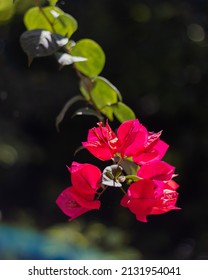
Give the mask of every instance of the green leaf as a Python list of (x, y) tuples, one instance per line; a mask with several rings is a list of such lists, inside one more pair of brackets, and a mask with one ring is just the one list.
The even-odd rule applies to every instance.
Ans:
[(12, 16), (14, 11), (14, 7), (13, 2), (12, 0), (0, 0), (0, 23), (1, 21), (5, 21), (9, 20)]
[(26, 31), (21, 35), (20, 39), (20, 43), (22, 48), (26, 53), (28, 55), (29, 61), (33, 61), (31, 60), (36, 57), (41, 57), (48, 56), (52, 54), (57, 51), (60, 47), (64, 46), (68, 42), (68, 38), (66, 38), (58, 34), (53, 34), (50, 32), (45, 30), (37, 29), (36, 30), (32, 30)]
[(136, 118), (135, 114), (130, 107), (129, 107), (123, 103), (121, 102), (116, 103), (118, 104), (113, 105), (113, 112), (115, 116), (121, 123), (127, 120), (131, 120)]
[(139, 166), (134, 162), (133, 161), (131, 158), (125, 158), (127, 159), (123, 159), (120, 163), (120, 164), (123, 168), (126, 174), (128, 175), (132, 174), (130, 175), (136, 175), (139, 168)]
[(78, 101), (82, 101), (84, 100), (82, 96), (81, 95), (77, 95), (68, 100), (66, 104), (64, 106), (61, 111), (56, 118), (56, 127), (59, 132), (59, 125), (62, 121), (66, 113), (71, 106)]
[(48, 0), (49, 4), (53, 6), (55, 6), (58, 1), (59, 0)]
[(79, 62), (75, 63), (76, 67), (80, 72), (89, 77), (94, 77), (98, 75), (102, 71), (105, 64), (105, 55), (101, 47), (94, 41), (90, 39), (83, 39), (79, 41), (78, 41), (76, 45), (72, 48), (71, 54), (75, 56), (87, 57), (87, 61), (83, 62)]
[(115, 87), (115, 86), (111, 84), (108, 80), (104, 78), (99, 76), (94, 79), (94, 85), (90, 93), (91, 98), (93, 102), (96, 106), (101, 112), (101, 113), (105, 115), (112, 121), (113, 119), (113, 110), (112, 105), (117, 104), (119, 95), (118, 96), (118, 91)]
[(58, 16), (54, 23), (54, 28), (56, 32), (57, 33), (67, 37), (70, 38), (73, 33), (77, 30), (77, 25), (78, 27), (77, 21), (70, 15), (65, 13), (65, 14)]
[(13, 5), (13, 0), (1, 0), (0, 3), (0, 11), (2, 11), (6, 9), (11, 8)]
[(80, 90), (85, 99), (88, 101), (90, 100), (90, 93), (93, 87), (93, 83), (91, 79), (87, 77), (81, 75), (80, 80)]
[[(122, 176), (122, 172), (123, 168), (120, 166), (116, 164), (113, 165), (109, 166), (107, 166), (103, 171), (102, 177), (101, 179), (101, 183), (104, 185), (114, 187), (122, 187), (121, 181), (122, 182), (124, 181), (124, 176)], [(120, 179), (121, 177), (121, 180)]]
[(38, 29), (42, 29), (47, 30), (53, 33), (57, 33), (63, 36), (69, 37), (76, 31), (77, 27), (77, 21), (70, 15), (65, 13), (60, 9), (56, 7), (52, 6), (48, 6), (43, 8), (35, 7), (32, 8), (27, 11), (24, 17), (24, 21), (25, 25), (28, 30)]

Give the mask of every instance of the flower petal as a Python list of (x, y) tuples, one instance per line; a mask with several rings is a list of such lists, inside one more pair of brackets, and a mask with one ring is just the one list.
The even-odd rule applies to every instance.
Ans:
[(98, 201), (91, 200), (93, 201), (87, 201), (80, 197), (79, 196), (73, 188), (74, 187), (68, 187), (59, 195), (56, 201), (56, 203), (59, 207), (67, 216), (71, 217), (70, 220), (72, 220), (85, 213), (93, 209), (99, 209), (100, 205), (100, 201), (96, 200)]
[(167, 163), (162, 161), (155, 161), (157, 162), (153, 162), (142, 165), (137, 174), (140, 178), (146, 179), (150, 179), (162, 181), (167, 181), (171, 179), (173, 175), (175, 168)]
[(95, 194), (96, 190), (100, 187), (101, 171), (95, 166), (91, 164), (81, 164), (76, 162), (72, 162), (71, 168), (68, 168), (71, 173), (71, 179), (73, 187), (79, 192), (83, 195), (86, 194)]

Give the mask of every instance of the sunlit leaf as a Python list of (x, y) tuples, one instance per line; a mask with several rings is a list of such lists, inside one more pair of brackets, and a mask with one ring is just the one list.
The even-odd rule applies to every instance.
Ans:
[(91, 79), (87, 77), (83, 76), (79, 77), (81, 78), (80, 81), (80, 90), (85, 99), (88, 101), (90, 100), (90, 93), (93, 87), (93, 83)]
[(48, 6), (40, 9), (39, 7), (34, 7), (28, 10), (25, 15), (24, 17), (24, 21), (25, 25), (28, 30), (38, 29), (42, 29), (47, 30), (53, 33), (57, 33), (63, 36), (69, 37), (76, 31), (77, 27), (77, 21), (70, 15), (65, 13), (60, 9), (54, 6)]
[(63, 66), (68, 65), (70, 65), (74, 63), (75, 62), (86, 61), (86, 58), (82, 57), (72, 56), (66, 53), (58, 53), (60, 52), (56, 53), (56, 56), (59, 64)]
[(63, 120), (66, 113), (71, 106), (75, 103), (79, 101), (80, 101), (84, 100), (82, 96), (81, 95), (77, 95), (68, 100), (66, 104), (64, 106), (61, 111), (56, 118), (56, 127), (59, 132), (59, 125), (62, 121)]
[(52, 5), (57, 5), (55, 4), (59, 1), (57, 0), (48, 0), (49, 4)]
[[(26, 0), (28, 1), (22, 0), (18, 0), (14, 1), (14, 4), (15, 14), (20, 14), (21, 16), (25, 14), (24, 13), (28, 11), (30, 8), (34, 6), (34, 2), (32, 1)], [(43, 0), (41, 0), (40, 2), (42, 5)]]
[(58, 16), (54, 23), (54, 28), (56, 33), (60, 34), (69, 38), (77, 29), (77, 21), (70, 15), (65, 13), (65, 14)]
[(117, 90), (108, 80), (104, 78), (99, 76), (94, 79), (94, 85), (90, 93), (92, 100), (98, 109), (111, 120), (113, 120), (113, 110), (111, 106), (112, 105), (117, 104), (119, 95), (118, 94)]
[(118, 104), (113, 105), (113, 112), (115, 116), (121, 123), (127, 120), (131, 120), (136, 118), (135, 114), (130, 107), (129, 107), (123, 103), (121, 102), (116, 103)]
[(48, 56), (52, 54), (57, 51), (60, 47), (64, 46), (68, 41), (68, 39), (58, 34), (53, 34), (48, 31), (39, 29), (35, 29), (37, 30), (32, 30), (26, 31), (21, 35), (20, 39), (20, 43), (22, 48), (26, 53), (28, 56), (29, 60), (31, 60), (36, 57), (41, 57)]
[(6, 21), (10, 19), (12, 17), (14, 9), (13, 1), (11, 0), (0, 0), (0, 22), (2, 21)]
[(13, 5), (13, 0), (1, 0), (0, 3), (0, 11), (4, 11), (2, 10), (9, 8)]
[(94, 41), (90, 39), (83, 39), (79, 41), (78, 41), (74, 47), (72, 49), (71, 54), (75, 56), (87, 57), (87, 61), (81, 63), (79, 62), (75, 63), (77, 69), (82, 73), (89, 77), (94, 77), (100, 74), (100, 73), (103, 69), (105, 62), (105, 55), (101, 47)]

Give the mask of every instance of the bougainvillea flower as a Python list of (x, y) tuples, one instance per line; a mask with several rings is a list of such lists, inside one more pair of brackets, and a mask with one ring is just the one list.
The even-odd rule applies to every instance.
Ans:
[(140, 165), (144, 164), (151, 161), (161, 160), (165, 154), (168, 148), (168, 146), (164, 141), (160, 140), (160, 138), (162, 131), (156, 133), (152, 132), (148, 132), (146, 128), (137, 120), (132, 120), (122, 123), (118, 129), (118, 135), (119, 145), (118, 150), (120, 153), (122, 158), (126, 156), (128, 157), (132, 157), (134, 162)]
[(87, 142), (82, 142), (82, 145), (93, 154), (93, 155), (101, 160), (108, 160), (112, 159), (117, 151), (117, 147), (118, 139), (116, 135), (112, 130), (109, 125), (107, 121), (105, 126), (103, 126), (102, 122), (99, 122), (97, 128), (93, 127), (95, 128), (90, 129), (88, 133)]
[(155, 184), (155, 182), (151, 180), (140, 180), (130, 185), (127, 194), (122, 198), (121, 202), (121, 206), (128, 207), (130, 211), (136, 215), (136, 219), (143, 222), (147, 222), (147, 215), (160, 214), (165, 213), (171, 210), (181, 209), (177, 207), (175, 205), (178, 197), (178, 194), (173, 187), (175, 183), (175, 187), (178, 185), (174, 182), (171, 179), (170, 184), (161, 182), (160, 181), (160, 185)]
[(68, 187), (59, 195), (56, 201), (56, 202), (59, 207), (66, 215), (70, 217), (70, 221), (87, 212), (94, 209), (99, 209), (100, 207), (100, 201), (96, 200), (94, 200), (94, 195), (87, 195), (85, 198), (81, 197), (79, 193), (77, 193), (75, 188), (73, 187)]
[(148, 132), (144, 126), (136, 119), (137, 120), (132, 120), (126, 121), (119, 126), (117, 133), (119, 141), (119, 144), (118, 151), (121, 155), (122, 159), (125, 156), (129, 157), (135, 154), (136, 151), (136, 153), (140, 153), (143, 151), (146, 144), (148, 140)]
[(137, 176), (143, 179), (149, 179), (163, 181), (168, 181), (171, 179), (172, 179), (174, 173), (175, 167), (163, 161), (155, 161), (157, 162), (152, 162), (145, 164), (141, 166), (137, 173)]
[(157, 133), (149, 133), (147, 142), (142, 153), (135, 153), (133, 156), (134, 161), (138, 164), (141, 165), (145, 164), (145, 163), (157, 160), (161, 160), (165, 154), (169, 146), (168, 144), (161, 140), (159, 138), (162, 132), (161, 131)]
[(96, 157), (101, 160), (109, 160), (117, 156), (122, 157), (120, 158), (132, 157), (134, 162), (140, 165), (144, 164), (148, 162), (162, 159), (168, 148), (168, 145), (164, 141), (160, 140), (161, 131), (157, 133), (149, 132), (147, 130), (139, 121), (138, 119), (123, 122), (119, 127), (117, 131), (117, 136), (112, 130), (107, 121), (105, 126), (100, 122), (98, 123), (98, 127), (95, 127), (89, 130), (87, 140), (88, 141), (81, 144), (91, 153)]
[(101, 171), (100, 171), (98, 167), (94, 166), (95, 165), (84, 163), (86, 164), (81, 164), (73, 161), (71, 167), (68, 167), (69, 172), (70, 170), (71, 176), (71, 181), (73, 186), (76, 190), (78, 192), (83, 196), (86, 194), (95, 194), (96, 190), (100, 188)]
[(64, 190), (59, 196), (56, 201), (57, 204), (63, 212), (67, 215), (71, 217), (70, 221), (71, 220), (79, 216), (84, 213), (93, 209), (99, 209), (100, 205), (100, 201), (95, 200), (96, 191), (100, 188), (101, 172), (97, 167), (91, 164), (81, 164), (73, 161), (72, 166), (67, 168), (71, 174), (71, 179), (72, 185)]
[(171, 180), (169, 182), (165, 183), (163, 183), (162, 189), (162, 193), (160, 193), (155, 202), (156, 202), (150, 214), (152, 215), (155, 214), (162, 214), (172, 210), (179, 210), (180, 208), (175, 206), (176, 202), (177, 202), (178, 194), (176, 191), (177, 187), (178, 189), (178, 185), (175, 181)]
[(136, 215), (136, 219), (143, 222), (147, 222), (146, 216), (150, 214), (155, 203), (155, 194), (154, 196), (155, 187), (154, 183), (150, 180), (140, 180), (130, 185), (130, 186), (126, 195), (125, 194), (121, 201), (121, 206), (126, 207), (128, 207), (130, 211)]

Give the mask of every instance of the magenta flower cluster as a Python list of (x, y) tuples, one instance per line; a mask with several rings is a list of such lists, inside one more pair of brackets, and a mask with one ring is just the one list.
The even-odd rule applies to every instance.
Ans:
[(107, 161), (112, 160), (112, 165), (107, 165), (103, 172), (97, 167), (91, 164), (73, 162), (70, 168), (67, 168), (71, 174), (71, 186), (63, 190), (56, 201), (61, 210), (73, 220), (84, 213), (94, 209), (99, 209), (101, 205), (100, 198), (102, 194), (107, 188), (116, 187), (122, 190), (123, 196), (120, 201), (120, 205), (129, 209), (136, 217), (136, 219), (142, 222), (147, 222), (147, 216), (150, 215), (166, 213), (171, 210), (181, 209), (176, 206), (178, 195), (177, 191), (178, 185), (173, 179), (176, 176), (174, 167), (162, 160), (169, 146), (160, 139), (161, 132), (156, 133), (150, 132), (136, 119), (134, 120), (126, 121), (120, 125), (116, 134), (111, 128), (107, 121), (104, 126), (100, 121), (97, 127), (90, 129), (88, 133), (87, 141), (82, 144), (89, 152), (97, 158), (103, 161)]

